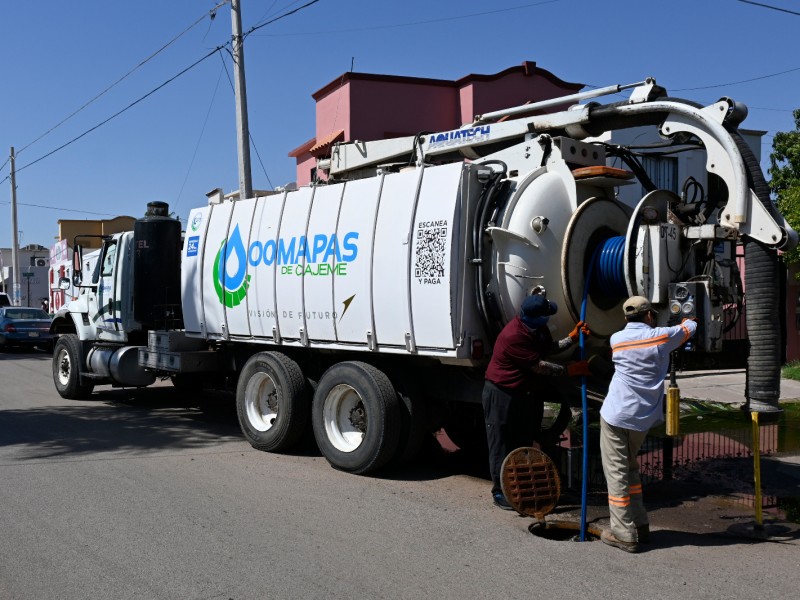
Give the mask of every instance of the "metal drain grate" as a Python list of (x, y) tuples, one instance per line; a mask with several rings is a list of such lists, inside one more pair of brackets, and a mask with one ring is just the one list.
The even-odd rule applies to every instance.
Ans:
[(501, 479), (502, 490), (507, 500), (518, 513), (541, 520), (556, 507), (560, 494), (561, 482), (555, 465), (549, 457), (538, 449), (530, 447), (524, 447), (512, 451), (505, 459), (502, 466)]

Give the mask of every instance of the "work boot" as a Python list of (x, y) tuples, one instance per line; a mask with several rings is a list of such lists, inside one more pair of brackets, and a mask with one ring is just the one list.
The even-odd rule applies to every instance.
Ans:
[(500, 508), (504, 510), (513, 510), (512, 506), (505, 497), (502, 492), (498, 492), (493, 495), (493, 503)]
[(607, 529), (604, 529), (601, 534), (601, 541), (608, 545), (616, 547), (630, 553), (635, 553), (639, 552), (639, 546), (637, 542), (628, 542), (617, 539), (611, 531)]
[(636, 526), (638, 542), (641, 543), (649, 543), (650, 539), (650, 534), (649, 524), (644, 525)]

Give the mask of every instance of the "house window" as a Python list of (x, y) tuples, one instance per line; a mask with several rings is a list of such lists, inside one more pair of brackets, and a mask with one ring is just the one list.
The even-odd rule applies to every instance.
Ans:
[[(676, 157), (649, 157), (645, 156), (640, 158), (640, 162), (656, 188), (668, 190), (673, 192), (679, 195), (678, 182), (678, 161)], [(641, 193), (646, 194), (647, 190), (643, 188)]]

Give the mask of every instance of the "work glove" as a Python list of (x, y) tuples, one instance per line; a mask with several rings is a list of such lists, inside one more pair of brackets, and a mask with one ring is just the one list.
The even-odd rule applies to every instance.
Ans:
[(582, 360), (571, 363), (567, 365), (567, 375), (571, 377), (580, 376), (590, 376), (591, 374), (588, 361)]
[(586, 338), (591, 334), (590, 330), (588, 326), (585, 322), (581, 320), (576, 324), (574, 329), (568, 334), (572, 342), (577, 342), (581, 331)]

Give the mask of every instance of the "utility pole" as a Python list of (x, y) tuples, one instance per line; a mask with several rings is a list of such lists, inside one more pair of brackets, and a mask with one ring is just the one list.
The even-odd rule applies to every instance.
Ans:
[(252, 185), (249, 140), (249, 132), (246, 91), (244, 57), (240, 0), (231, 0), (232, 30), (236, 112), (238, 152), (239, 185), (240, 199), (252, 198)]
[(19, 281), (19, 247), (18, 232), (17, 211), (16, 192), (15, 169), (15, 153), (13, 145), (10, 150), (10, 174), (11, 196), (12, 228), (12, 267), (13, 271), (12, 286), (12, 304), (16, 306), (20, 306), (21, 287)]

